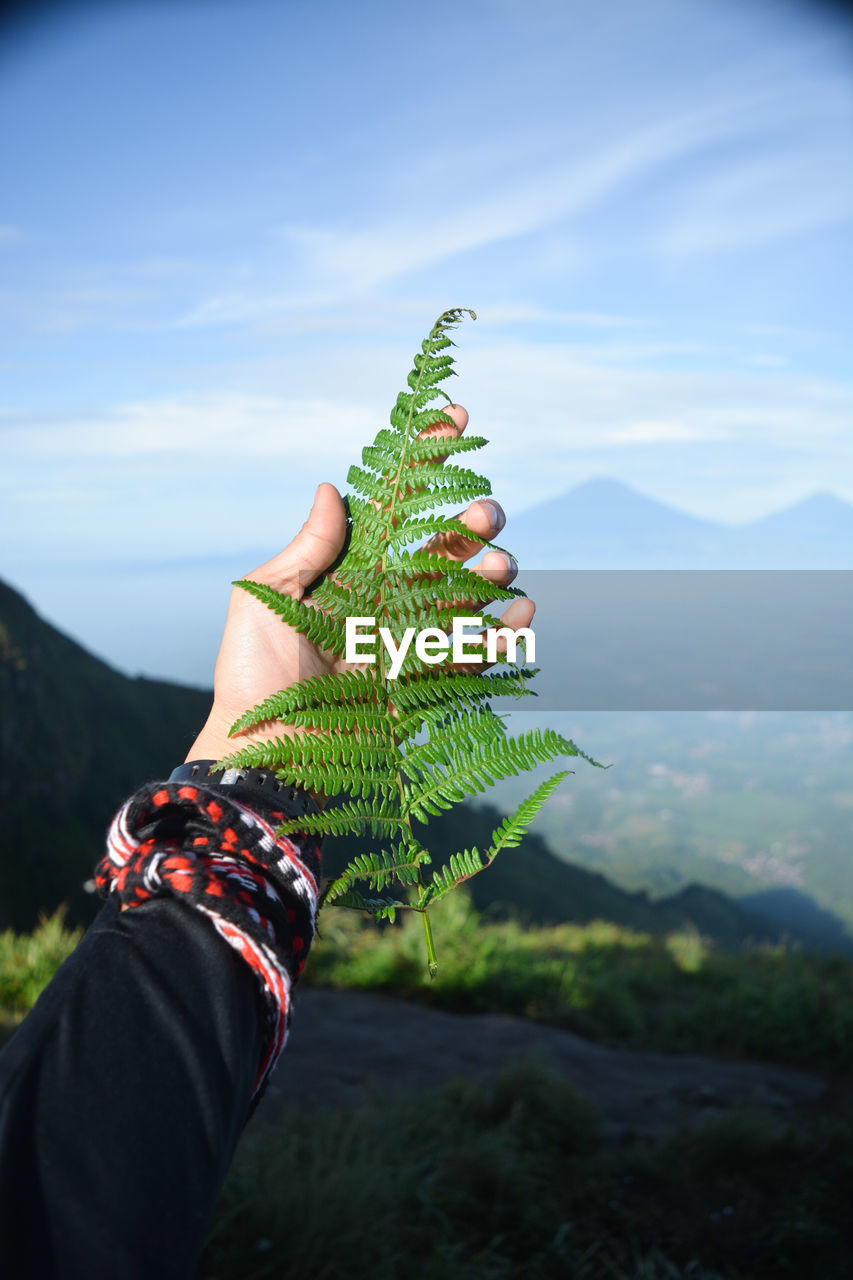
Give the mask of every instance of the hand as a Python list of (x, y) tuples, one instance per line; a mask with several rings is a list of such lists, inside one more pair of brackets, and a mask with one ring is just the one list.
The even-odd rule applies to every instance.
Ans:
[[(279, 723), (251, 728), (229, 739), (228, 729), (246, 710), (282, 689), (313, 676), (354, 669), (343, 660), (320, 649), (241, 588), (232, 589), (226, 623), (214, 673), (214, 702), (208, 719), (185, 759), (220, 759), (249, 744), (296, 731)], [(245, 577), (267, 584), (300, 600), (311, 582), (332, 564), (342, 548), (346, 530), (346, 516), (341, 496), (332, 484), (319, 485), (309, 516), (299, 533), (285, 549)], [(502, 508), (493, 499), (474, 501), (459, 517), (472, 532), (492, 541), (506, 521)], [(429, 540), (424, 549), (460, 563), (479, 553), (482, 543), (458, 534), (440, 534)], [(488, 551), (475, 571), (488, 581), (507, 586), (516, 575), (517, 567), (500, 551)], [(502, 624), (516, 629), (530, 625), (535, 607), (526, 597), (513, 600), (501, 618)], [(455, 420), (456, 428), (442, 423), (423, 432), (430, 435), (462, 434), (468, 422), (468, 413), (456, 404), (444, 410)]]

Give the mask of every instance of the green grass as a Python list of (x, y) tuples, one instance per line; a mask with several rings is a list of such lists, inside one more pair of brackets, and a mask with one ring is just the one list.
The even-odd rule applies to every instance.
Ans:
[(844, 1073), (853, 1068), (853, 961), (770, 947), (716, 953), (691, 931), (658, 938), (605, 923), (526, 929), (514, 923), (488, 923), (479, 918), (460, 894), (441, 902), (433, 918), (439, 959), (439, 977), (430, 983), (422, 960), (420, 920), (407, 913), (401, 927), (376, 928), (353, 913), (325, 911), (305, 977), (313, 984), (376, 990), (398, 994), (456, 1011), (509, 1012), (563, 1026), (601, 1042), (628, 1047), (677, 1052), (697, 1052), (790, 1063)]
[[(508, 1012), (565, 1027), (600, 1042), (630, 1048), (702, 1053), (792, 1064), (846, 1074), (853, 1068), (853, 961), (774, 947), (716, 953), (694, 932), (658, 938), (602, 922), (531, 929), (509, 922), (491, 923), (480, 918), (461, 893), (442, 901), (434, 912), (440, 967), (437, 979), (430, 983), (423, 959), (421, 921), (413, 914), (406, 914), (400, 927), (377, 928), (353, 912), (329, 909), (322, 913), (320, 931), (302, 983), (383, 991), (459, 1012)], [(30, 934), (0, 933), (0, 1021), (12, 1025), (29, 1009), (58, 966), (74, 948), (83, 931), (65, 929), (61, 913), (55, 913)]]
[(482, 1084), (464, 1081), (415, 1097), (378, 1097), (354, 1110), (306, 1115), (295, 1109), (278, 1131), (253, 1131), (237, 1154), (198, 1275), (201, 1280), (272, 1280), (310, 1276), (318, 1280), (503, 1280), (566, 1280), (793, 1280), (805, 1276), (836, 1280), (849, 1277), (851, 1152), (852, 1124), (840, 1116), (830, 1129), (819, 1119), (808, 1130), (790, 1131), (761, 1115), (735, 1114), (690, 1134), (675, 1133), (659, 1147), (623, 1148), (603, 1141), (594, 1114), (562, 1079), (529, 1062)]
[[(852, 1242), (848, 1208), (853, 1187), (853, 1122), (847, 1089), (840, 1081), (831, 1125), (821, 1109), (800, 1110), (792, 1127), (773, 1113), (732, 1112), (697, 1131), (620, 1144), (603, 1136), (597, 1117), (564, 1080), (531, 1063), (485, 1082), (461, 1081), (435, 1092), (385, 1095), (347, 1112), (295, 1113), (275, 1129), (258, 1124), (242, 1141), (199, 1272), (203, 1280), (282, 1280), (309, 1275), (316, 1280), (510, 1280), (801, 1280), (848, 1280)], [(604, 923), (533, 930), (479, 920), (463, 898), (450, 899), (435, 913), (441, 971), (431, 984), (424, 971), (419, 919), (377, 931), (353, 913), (326, 911), (309, 969), (313, 982), (388, 991), (458, 1010), (504, 1010), (545, 1019), (621, 1046), (714, 1052), (844, 1071), (849, 1068), (853, 1042), (853, 963), (776, 950), (716, 954), (691, 932), (659, 940)], [(0, 934), (0, 1017), (13, 1022), (23, 1014), (80, 938), (55, 914), (30, 935)]]
[(83, 928), (69, 930), (64, 924), (64, 912), (60, 909), (49, 917), (41, 917), (37, 928), (31, 933), (20, 934), (8, 929), (0, 933), (0, 1023), (9, 1028), (27, 1013), (61, 964), (73, 951), (83, 934)]

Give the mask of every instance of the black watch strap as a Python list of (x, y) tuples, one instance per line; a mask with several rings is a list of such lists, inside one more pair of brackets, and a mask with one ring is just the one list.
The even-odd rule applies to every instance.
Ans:
[(187, 762), (175, 768), (168, 778), (169, 782), (194, 782), (206, 786), (212, 786), (227, 792), (238, 788), (262, 794), (283, 807), (294, 817), (320, 813), (319, 807), (304, 790), (278, 778), (273, 770), (240, 768), (214, 769), (216, 760), (197, 760)]

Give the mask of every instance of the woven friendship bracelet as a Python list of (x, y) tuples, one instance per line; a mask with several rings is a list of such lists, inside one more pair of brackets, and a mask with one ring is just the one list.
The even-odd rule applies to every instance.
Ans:
[(186, 782), (169, 782), (145, 785), (123, 805), (112, 821), (107, 838), (107, 853), (95, 870), (95, 882), (103, 899), (116, 892), (124, 907), (134, 908), (156, 896), (174, 895), (208, 916), (220, 935), (249, 965), (260, 982), (267, 1014), (267, 1042), (256, 1078), (253, 1103), (257, 1102), (286, 1041), (290, 1022), (291, 986), (302, 971), (315, 930), (321, 858), (317, 845), (304, 837), (275, 837), (274, 827), (291, 815), (276, 805), (276, 793), (251, 795), (251, 808), (234, 794)]

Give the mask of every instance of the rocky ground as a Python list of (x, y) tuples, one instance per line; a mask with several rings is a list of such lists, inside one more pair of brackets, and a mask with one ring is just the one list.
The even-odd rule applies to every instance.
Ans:
[(298, 993), (290, 1040), (252, 1125), (275, 1123), (289, 1103), (297, 1100), (300, 1108), (349, 1107), (371, 1093), (421, 1090), (460, 1076), (492, 1075), (511, 1062), (534, 1056), (563, 1075), (604, 1113), (605, 1131), (621, 1139), (646, 1136), (681, 1125), (703, 1123), (742, 1104), (790, 1119), (799, 1111), (826, 1105), (830, 1098), (828, 1083), (813, 1074), (777, 1066), (606, 1048), (567, 1031), (509, 1016), (452, 1014), (385, 996), (353, 991), (304, 989)]

